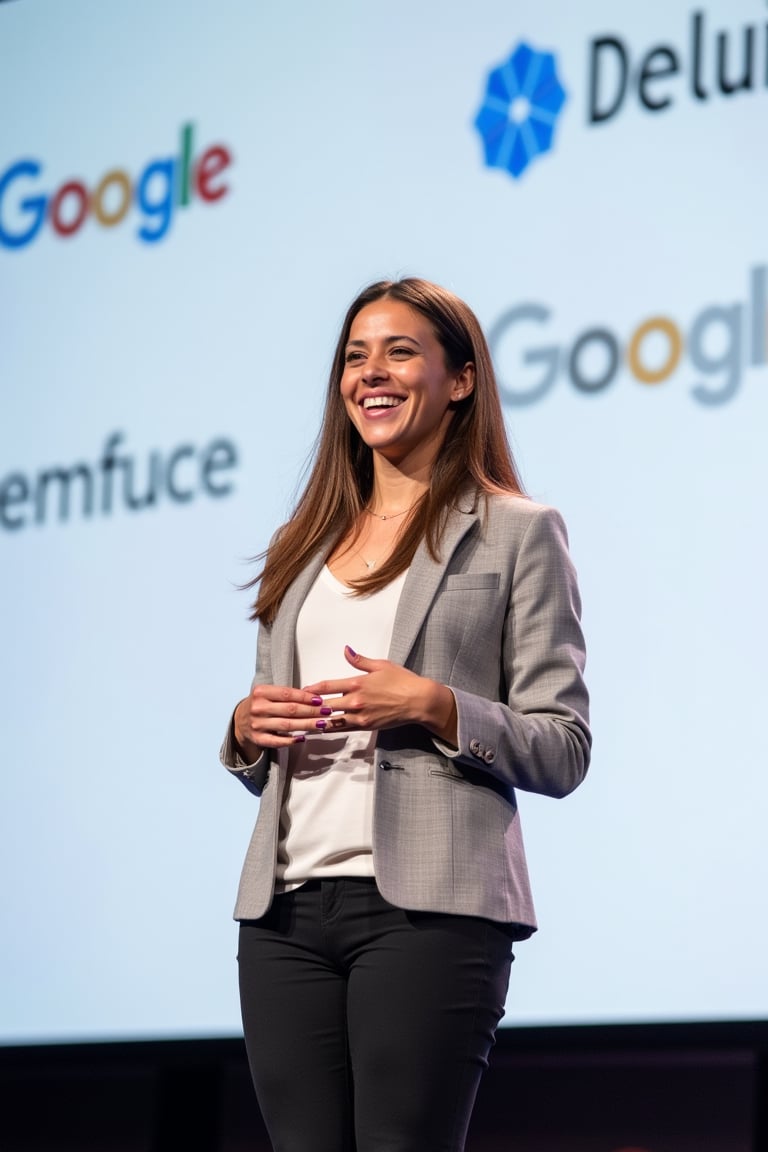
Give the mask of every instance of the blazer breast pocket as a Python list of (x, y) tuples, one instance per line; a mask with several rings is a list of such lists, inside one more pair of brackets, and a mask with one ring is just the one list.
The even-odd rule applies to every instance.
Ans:
[(470, 572), (468, 573), (452, 573), (447, 575), (444, 587), (446, 591), (463, 591), (485, 589), (498, 589), (500, 584), (500, 572)]

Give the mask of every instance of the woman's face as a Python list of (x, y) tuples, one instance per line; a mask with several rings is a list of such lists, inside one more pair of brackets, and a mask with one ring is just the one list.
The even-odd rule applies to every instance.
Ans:
[(429, 321), (419, 312), (400, 301), (384, 298), (363, 308), (353, 322), (345, 351), (345, 365), (341, 381), (341, 393), (350, 419), (368, 446), (395, 465), (408, 461), (416, 467), (431, 465), (438, 453), (451, 417), (450, 403), (469, 395), (474, 383), (474, 370), (470, 363), (455, 374), (446, 367), (445, 354)]

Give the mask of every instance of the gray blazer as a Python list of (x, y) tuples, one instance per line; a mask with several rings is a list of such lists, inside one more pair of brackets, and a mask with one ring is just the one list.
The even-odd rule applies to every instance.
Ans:
[[(390, 903), (406, 908), (480, 916), (511, 924), (513, 938), (526, 938), (536, 927), (514, 788), (562, 798), (583, 780), (589, 761), (588, 697), (582, 676), (585, 658), (578, 589), (562, 520), (557, 511), (511, 495), (473, 502), (472, 496), (448, 518), (437, 563), (422, 543), (407, 574), (396, 615), (388, 659), (449, 686), (455, 695), (458, 715), (458, 750), (443, 744), (419, 726), (402, 726), (377, 733), (372, 856), (378, 889)], [(222, 762), (262, 801), (244, 864), (234, 918), (255, 919), (264, 914), (272, 901), (280, 810), (287, 777), (287, 748), (265, 753), (251, 766), (237, 756), (230, 729), (221, 752)], [(298, 612), (323, 563), (325, 555), (319, 552), (288, 591), (272, 626), (259, 628), (255, 683), (293, 684), (294, 637)]]

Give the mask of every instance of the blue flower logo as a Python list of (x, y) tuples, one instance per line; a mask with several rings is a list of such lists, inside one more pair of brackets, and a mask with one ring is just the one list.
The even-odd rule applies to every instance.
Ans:
[(473, 123), (483, 140), (486, 165), (501, 168), (518, 179), (534, 159), (552, 148), (555, 122), (567, 97), (557, 75), (555, 56), (549, 52), (538, 52), (521, 41), (507, 60), (489, 73), (484, 100)]

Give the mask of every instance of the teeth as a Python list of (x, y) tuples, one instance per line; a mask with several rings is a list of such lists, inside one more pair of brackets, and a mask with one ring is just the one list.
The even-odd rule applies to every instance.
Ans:
[(382, 396), (373, 396), (365, 398), (362, 405), (364, 409), (386, 407), (393, 407), (403, 403), (402, 399), (392, 396), (380, 395)]

